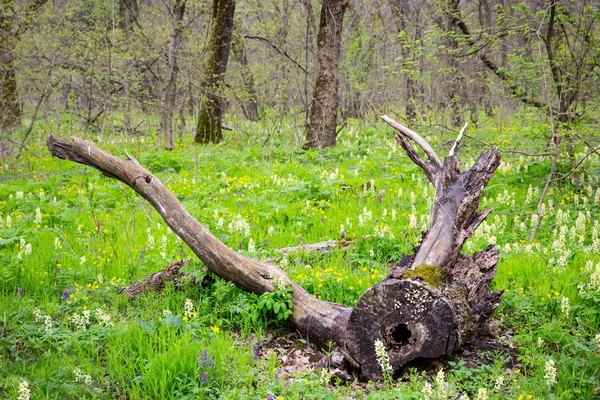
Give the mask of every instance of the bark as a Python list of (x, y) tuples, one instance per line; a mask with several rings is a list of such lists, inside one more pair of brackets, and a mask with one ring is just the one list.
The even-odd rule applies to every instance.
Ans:
[(324, 0), (322, 4), (317, 42), (316, 79), (307, 129), (305, 149), (323, 147), (330, 147), (335, 146), (337, 137), (337, 116), (339, 100), (338, 95), (338, 79), (342, 29), (344, 14), (350, 0)]
[(150, 203), (158, 212), (165, 222), (192, 250), (207, 267), (218, 276), (234, 283), (244, 290), (258, 294), (275, 290), (275, 285), (282, 284), (291, 285), (294, 289), (292, 294), (294, 306), (290, 322), (314, 341), (323, 344), (330, 340), (343, 347), (345, 346), (345, 325), (350, 312), (350, 308), (335, 304), (325, 302), (315, 298), (294, 282), (278, 267), (250, 259), (233, 251), (218, 240), (201, 224), (191, 216), (179, 201), (160, 180), (145, 169), (131, 156), (124, 160), (108, 154), (94, 146), (91, 142), (75, 138), (70, 141), (61, 140), (53, 136), (48, 137), (48, 148), (54, 156), (94, 167), (107, 176), (121, 181), (133, 189)]
[(181, 28), (183, 17), (185, 13), (186, 0), (176, 0), (172, 5), (171, 13), (172, 15), (172, 28), (169, 40), (167, 58), (168, 79), (164, 94), (164, 99), (161, 112), (161, 124), (165, 142), (165, 149), (170, 150), (174, 148), (173, 139), (173, 134), (172, 121), (175, 108), (178, 71), (177, 59), (179, 46), (181, 41)]
[(156, 273), (151, 274), (140, 281), (137, 281), (119, 290), (118, 294), (124, 294), (131, 300), (132, 300), (144, 293), (151, 292), (161, 292), (164, 288), (166, 282), (173, 282), (176, 284), (182, 280), (183, 275), (179, 270), (190, 262), (187, 260), (181, 260), (171, 264), (166, 268)]
[(14, 4), (13, 0), (0, 0), (0, 131), (9, 128), (14, 128), (20, 126), (21, 122), (21, 110), (19, 100), (16, 73), (14, 65), (13, 50), (15, 45), (18, 41), (21, 34), (27, 29), (31, 22), (36, 11), (48, 1), (46, 0), (36, 0), (28, 4), (23, 6), (22, 11), (18, 19), (14, 17)]
[(244, 88), (244, 92), (240, 99), (242, 110), (246, 118), (251, 121), (258, 121), (260, 117), (257, 98), (255, 89), (254, 78), (248, 64), (247, 54), (246, 54), (244, 37), (236, 34), (233, 49), (234, 57), (240, 69), (240, 71)]
[(119, 14), (120, 18), (119, 23), (119, 27), (126, 32), (132, 31), (139, 18), (139, 9), (137, 0), (119, 0)]
[(21, 111), (19, 102), (19, 98), (17, 90), (17, 83), (10, 40), (6, 40), (2, 38), (2, 44), (0, 44), (0, 130), (19, 127), (21, 123)]
[(235, 7), (235, 0), (214, 0), (212, 13), (210, 38), (208, 44), (203, 74), (205, 94), (200, 107), (195, 142), (200, 143), (219, 143), (222, 139), (222, 131), (221, 126), (226, 103), (222, 96), (221, 89), (224, 79), (228, 61), (231, 44)]
[[(234, 283), (242, 289), (259, 294), (273, 290), (279, 284), (292, 285), (293, 311), (290, 322), (317, 344), (335, 343), (351, 365), (365, 378), (378, 378), (381, 374), (375, 351), (375, 341), (381, 341), (389, 355), (394, 372), (415, 358), (439, 356), (452, 353), (461, 345), (489, 332), (487, 323), (493, 310), (497, 307), (501, 292), (491, 292), (489, 284), (495, 273), (499, 255), (492, 246), (471, 256), (459, 254), (462, 246), (492, 210), (476, 211), (484, 188), (499, 164), (499, 153), (495, 147), (481, 154), (471, 169), (461, 173), (455, 153), (460, 137), (443, 164), (425, 140), (415, 133), (387, 117), (382, 118), (399, 131), (398, 141), (413, 162), (420, 166), (436, 189), (436, 203), (431, 224), (415, 254), (405, 256), (384, 281), (367, 290), (354, 308), (318, 300), (294, 282), (279, 267), (250, 259), (233, 251), (218, 240), (190, 214), (160, 180), (145, 169), (131, 156), (124, 160), (106, 153), (87, 141), (75, 138), (69, 141), (48, 136), (48, 148), (54, 156), (94, 167), (109, 177), (122, 181), (151, 203), (166, 223), (193, 251), (206, 266), (218, 276)], [(430, 161), (423, 159), (412, 145), (410, 140), (422, 148)], [(149, 281), (161, 282), (162, 276)]]
[(13, 31), (12, 22), (12, 15), (14, 11), (13, 0), (1, 0), (2, 10), (0, 13), (0, 131), (20, 126), (21, 122), (21, 113), (17, 89), (17, 83), (13, 57), (13, 47), (17, 39)]

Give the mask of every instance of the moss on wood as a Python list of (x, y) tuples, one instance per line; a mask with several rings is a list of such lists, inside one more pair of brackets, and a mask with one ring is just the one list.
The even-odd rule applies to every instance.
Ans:
[(410, 279), (418, 279), (424, 282), (433, 288), (439, 289), (447, 278), (449, 273), (443, 268), (439, 266), (423, 264), (416, 267), (408, 271), (403, 274), (403, 278)]

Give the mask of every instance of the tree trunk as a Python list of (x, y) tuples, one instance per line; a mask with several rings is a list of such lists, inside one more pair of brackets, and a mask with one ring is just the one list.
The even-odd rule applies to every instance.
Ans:
[[(418, 135), (387, 117), (382, 118), (400, 132), (396, 138), (413, 162), (420, 166), (436, 190), (436, 203), (430, 228), (424, 235), (416, 254), (404, 257), (385, 280), (365, 292), (355, 307), (351, 308), (318, 300), (293, 281), (279, 267), (250, 259), (233, 251), (218, 240), (190, 214), (161, 181), (146, 170), (131, 156), (124, 160), (103, 152), (90, 142), (75, 138), (68, 142), (49, 135), (48, 148), (54, 156), (94, 167), (110, 177), (124, 182), (152, 204), (169, 227), (185, 242), (212, 272), (246, 290), (257, 294), (274, 290), (277, 285), (290, 285), (293, 289), (293, 311), (290, 322), (320, 346), (334, 341), (349, 363), (365, 378), (376, 378), (382, 375), (375, 351), (375, 341), (383, 341), (395, 373), (408, 362), (419, 357), (431, 358), (452, 353), (461, 345), (480, 335), (489, 333), (487, 323), (492, 311), (497, 307), (501, 292), (492, 293), (488, 285), (495, 273), (499, 255), (491, 246), (471, 256), (459, 254), (462, 246), (492, 210), (476, 211), (484, 188), (499, 164), (499, 153), (495, 148), (484, 151), (469, 171), (461, 172), (454, 152), (459, 139), (442, 165), (430, 145)], [(410, 143), (409, 139), (418, 144), (430, 158), (426, 162)]]
[(0, 46), (0, 130), (19, 127), (21, 123), (21, 111), (18, 97), (16, 76), (14, 66), (10, 39), (6, 42), (2, 38), (3, 42)]
[(181, 25), (185, 11), (186, 0), (176, 0), (173, 4), (171, 11), (172, 17), (172, 30), (170, 34), (167, 57), (167, 69), (168, 79), (164, 94), (164, 99), (161, 112), (161, 125), (165, 141), (165, 149), (170, 150), (174, 148), (173, 137), (172, 121), (175, 108), (178, 70), (177, 61), (179, 47), (181, 39)]
[(338, 94), (338, 83), (339, 61), (341, 45), (341, 39), (344, 14), (350, 0), (323, 0), (321, 12), (317, 42), (316, 79), (307, 129), (305, 149), (323, 147), (330, 147), (335, 146), (337, 137), (337, 116), (339, 99)]
[(248, 66), (247, 55), (245, 49), (245, 41), (242, 35), (235, 35), (235, 42), (233, 46), (233, 53), (240, 70), (241, 75), (244, 88), (244, 92), (239, 98), (243, 113), (248, 120), (253, 121), (258, 121), (260, 118), (256, 93), (254, 85), (254, 78)]
[(0, 5), (2, 5), (2, 11), (0, 11), (0, 131), (20, 126), (21, 122), (21, 113), (17, 88), (17, 83), (13, 58), (13, 47), (17, 39), (13, 31), (12, 24), (12, 20), (14, 9), (12, 0), (0, 0)]
[(120, 18), (119, 23), (119, 27), (126, 32), (132, 31), (134, 26), (137, 22), (139, 15), (139, 9), (137, 0), (119, 0), (119, 14)]
[(235, 7), (235, 0), (213, 0), (213, 6), (210, 37), (208, 44), (203, 74), (205, 94), (200, 107), (195, 142), (200, 143), (219, 143), (222, 139), (222, 131), (221, 126), (226, 103), (222, 96), (221, 87), (224, 80), (231, 44)]

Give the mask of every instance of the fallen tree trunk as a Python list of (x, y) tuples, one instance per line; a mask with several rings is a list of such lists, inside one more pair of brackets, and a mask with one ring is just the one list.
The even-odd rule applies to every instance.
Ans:
[[(455, 151), (460, 141), (461, 134), (442, 165), (433, 149), (417, 134), (384, 116), (384, 120), (398, 130), (397, 140), (414, 162), (419, 165), (436, 189), (435, 205), (430, 229), (425, 232), (415, 254), (405, 256), (384, 281), (367, 290), (354, 308), (319, 300), (295, 283), (278, 267), (250, 259), (225, 246), (191, 215), (161, 181), (144, 168), (129, 154), (126, 161), (111, 155), (82, 139), (62, 140), (50, 135), (47, 142), (49, 150), (54, 156), (94, 167), (106, 175), (124, 182), (152, 204), (167, 224), (194, 252), (206, 266), (218, 276), (234, 283), (242, 289), (258, 294), (275, 289), (278, 284), (292, 285), (294, 306), (290, 322), (313, 341), (323, 345), (334, 342), (350, 364), (365, 378), (376, 378), (382, 375), (375, 352), (375, 341), (383, 341), (395, 373), (408, 362), (421, 357), (432, 358), (452, 353), (462, 344), (488, 332), (488, 319), (498, 304), (501, 292), (492, 293), (489, 284), (495, 273), (499, 255), (491, 246), (471, 256), (460, 254), (461, 247), (492, 210), (476, 211), (484, 188), (499, 164), (499, 154), (495, 148), (484, 151), (469, 171), (460, 173)], [(430, 160), (426, 162), (408, 141), (418, 143)]]

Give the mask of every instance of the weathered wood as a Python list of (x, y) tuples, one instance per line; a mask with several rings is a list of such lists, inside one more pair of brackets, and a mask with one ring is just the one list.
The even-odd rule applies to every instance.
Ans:
[(47, 141), (48, 148), (54, 156), (96, 168), (105, 175), (121, 181), (132, 188), (152, 205), (170, 228), (185, 242), (205, 265), (218, 276), (235, 284), (246, 291), (261, 294), (267, 291), (273, 291), (278, 284), (291, 285), (293, 289), (293, 313), (289, 320), (312, 340), (324, 344), (331, 341), (345, 348), (345, 328), (351, 309), (338, 304), (325, 302), (312, 296), (304, 289), (293, 281), (278, 267), (250, 259), (234, 251), (222, 243), (194, 218), (159, 179), (141, 166), (136, 159), (129, 155), (126, 161), (103, 151), (88, 141), (76, 138), (69, 140), (62, 140), (50, 135)]
[[(90, 142), (79, 139), (68, 141), (49, 136), (48, 147), (53, 155), (96, 168), (106, 175), (124, 182), (152, 204), (167, 224), (217, 276), (232, 282), (243, 289), (258, 294), (274, 290), (279, 284), (292, 285), (294, 306), (290, 322), (317, 344), (337, 343), (339, 349), (364, 378), (378, 378), (381, 373), (375, 352), (375, 340), (382, 341), (388, 353), (394, 372), (415, 358), (429, 358), (450, 354), (460, 346), (481, 335), (489, 334), (488, 321), (492, 312), (498, 305), (502, 292), (491, 292), (490, 285), (498, 260), (498, 253), (492, 246), (472, 255), (460, 254), (461, 247), (492, 210), (476, 211), (484, 188), (499, 164), (498, 150), (493, 148), (482, 153), (470, 169), (461, 173), (455, 154), (448, 156), (440, 169), (433, 154), (428, 162), (421, 158), (404, 135), (399, 142), (415, 162), (420, 164), (436, 188), (435, 204), (430, 229), (423, 234), (421, 243), (412, 255), (405, 255), (384, 281), (367, 290), (354, 309), (318, 300), (294, 282), (279, 267), (250, 259), (225, 246), (191, 215), (159, 179), (146, 170), (131, 156), (124, 160), (103, 152)], [(317, 244), (315, 249), (326, 249), (338, 242), (332, 241)], [(165, 276), (154, 276), (150, 281), (160, 282)], [(144, 288), (143, 282), (136, 286)]]
[(180, 260), (171, 264), (161, 271), (149, 275), (142, 280), (136, 281), (122, 288), (118, 292), (118, 294), (124, 294), (131, 300), (132, 300), (144, 293), (152, 291), (155, 292), (161, 292), (164, 288), (166, 282), (172, 282), (177, 283), (181, 281), (183, 275), (180, 271), (181, 268), (189, 263), (189, 260)]
[(402, 366), (418, 357), (433, 358), (452, 353), (459, 346), (458, 327), (458, 320), (453, 302), (440, 292), (421, 282), (410, 280), (387, 279), (369, 289), (361, 298), (351, 314), (348, 325), (348, 348), (361, 367), (362, 374), (369, 378), (381, 377), (381, 369), (375, 353), (375, 340), (383, 341), (395, 373)]

